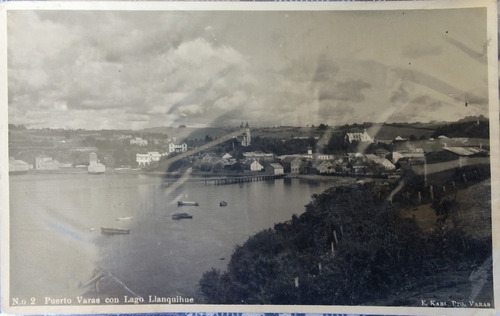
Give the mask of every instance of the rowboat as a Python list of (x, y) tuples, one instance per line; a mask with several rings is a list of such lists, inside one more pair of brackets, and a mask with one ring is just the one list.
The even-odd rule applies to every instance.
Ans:
[(178, 201), (178, 206), (199, 206), (199, 203), (198, 202), (186, 201)]
[(178, 220), (183, 219), (189, 219), (193, 218), (193, 216), (186, 213), (175, 213), (172, 215), (172, 219)]
[(129, 229), (113, 228), (109, 228), (101, 227), (101, 233), (103, 234), (107, 234), (111, 235), (114, 234), (129, 234), (130, 232), (130, 230)]

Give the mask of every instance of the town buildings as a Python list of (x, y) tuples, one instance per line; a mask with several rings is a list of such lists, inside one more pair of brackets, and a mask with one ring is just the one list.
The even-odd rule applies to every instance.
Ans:
[(153, 162), (157, 162), (162, 158), (160, 157), (165, 156), (165, 154), (163, 155), (158, 152), (149, 152), (145, 154), (136, 154), (136, 161), (139, 166), (144, 166), (148, 165)]
[(148, 141), (140, 137), (136, 137), (132, 139), (130, 139), (130, 144), (133, 145), (142, 146), (146, 146), (148, 145)]
[(178, 145), (174, 143), (169, 143), (168, 147), (168, 151), (169, 153), (178, 152), (186, 152), (187, 150), (187, 145), (188, 144), (184, 143)]

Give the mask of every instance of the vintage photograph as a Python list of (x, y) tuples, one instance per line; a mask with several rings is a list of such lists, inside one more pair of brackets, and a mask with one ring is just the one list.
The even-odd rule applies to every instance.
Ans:
[(320, 4), (235, 4), (140, 3), (75, 6), (69, 2), (63, 5), (6, 4), (2, 9), (6, 31), (6, 95), (2, 95), (2, 137), (8, 141), (2, 151), (2, 310), (10, 312), (87, 312), (107, 308), (116, 312), (153, 311), (161, 304), (165, 311), (237, 311), (237, 306), (246, 306), (247, 310), (284, 312), (287, 305), (299, 311), (336, 311), (336, 306), (389, 306), (388, 313), (414, 307), (420, 312), (492, 311), (496, 309), (493, 277), (495, 220), (492, 192), (497, 185), (498, 135), (497, 37), (496, 24), (496, 1), (424, 3)]

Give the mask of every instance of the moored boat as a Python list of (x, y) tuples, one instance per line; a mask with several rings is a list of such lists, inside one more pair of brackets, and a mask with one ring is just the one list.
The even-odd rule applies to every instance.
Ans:
[(192, 219), (193, 217), (193, 216), (186, 213), (175, 213), (172, 215), (172, 219), (178, 220), (183, 219)]
[(132, 216), (129, 216), (125, 217), (119, 217), (115, 219), (118, 221), (129, 221), (133, 219), (133, 218)]
[(199, 203), (198, 202), (188, 201), (178, 201), (178, 206), (199, 206)]
[(130, 232), (130, 230), (129, 229), (113, 228), (109, 228), (101, 227), (101, 233), (103, 234), (107, 234), (111, 235), (114, 234), (129, 234)]

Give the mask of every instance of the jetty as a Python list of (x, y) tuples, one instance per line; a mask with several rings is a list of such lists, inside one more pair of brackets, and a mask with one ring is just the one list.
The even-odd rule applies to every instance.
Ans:
[(256, 175), (237, 177), (230, 177), (222, 178), (208, 179), (203, 181), (205, 185), (226, 185), (240, 183), (260, 181), (265, 181), (279, 179), (283, 178), (287, 175), (283, 174), (279, 174), (275, 175)]

